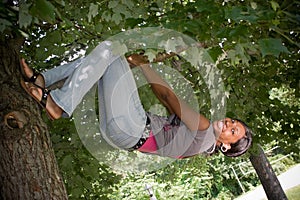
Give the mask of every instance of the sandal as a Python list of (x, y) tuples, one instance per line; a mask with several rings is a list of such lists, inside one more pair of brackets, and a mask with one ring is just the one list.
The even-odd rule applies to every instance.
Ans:
[[(46, 89), (39, 86), (34, 83), (31, 83), (25, 82), (22, 78), (20, 82), (22, 87), (27, 93), (28, 94), (45, 110), (48, 117), (52, 122), (55, 118), (50, 114), (46, 108), (46, 106), (48, 95), (49, 95), (51, 90)], [(29, 84), (33, 84), (35, 88), (36, 87), (42, 90), (42, 97), (43, 98), (39, 99), (31, 93), (30, 87)]]
[(38, 87), (42, 89), (42, 87), (40, 85), (36, 84), (36, 79), (37, 81), (38, 76), (42, 76), (41, 73), (38, 72), (33, 69), (31, 69), (33, 73), (33, 74), (29, 79), (27, 76), (24, 70), (22, 62), (20, 60), (20, 67), (21, 73), (26, 82), (28, 82), (33, 84)]

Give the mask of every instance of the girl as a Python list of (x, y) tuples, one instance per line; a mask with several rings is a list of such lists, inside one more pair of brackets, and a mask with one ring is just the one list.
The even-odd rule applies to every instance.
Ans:
[[(172, 88), (152, 69), (148, 61), (141, 55), (133, 54), (126, 59), (122, 56), (114, 55), (111, 50), (111, 42), (106, 41), (101, 43), (88, 55), (68, 64), (57, 67), (40, 74), (35, 73), (22, 58), (21, 63), (25, 81), (21, 81), (22, 86), (39, 104), (43, 106), (51, 119), (57, 119), (63, 116), (70, 117), (78, 104), (93, 85), (98, 82), (100, 129), (103, 137), (111, 145), (130, 151), (137, 150), (141, 152), (176, 158), (187, 158), (201, 153), (212, 154), (216, 149), (220, 149), (226, 156), (235, 157), (243, 154), (251, 147), (252, 137), (251, 131), (243, 121), (227, 118), (217, 121), (211, 122), (204, 116), (191, 108), (173, 92)], [(132, 67), (139, 66), (156, 96), (171, 113), (170, 117), (159, 116), (146, 112), (141, 104), (134, 79), (128, 64)], [(62, 87), (51, 91), (47, 90), (49, 86), (66, 78), (66, 81)]]

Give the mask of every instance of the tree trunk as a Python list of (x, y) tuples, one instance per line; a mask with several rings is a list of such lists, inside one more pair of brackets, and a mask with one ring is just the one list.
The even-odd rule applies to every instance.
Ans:
[(0, 199), (9, 200), (29, 200), (36, 199), (40, 200), (45, 199), (67, 199), (67, 195), (65, 187), (59, 172), (46, 124), (43, 122), (40, 109), (30, 96), (21, 88), (20, 83), (21, 75), (19, 69), (19, 49), (22, 42), (15, 39), (8, 39), (5, 41), (0, 41), (0, 110), (0, 125), (1, 129), (0, 136)]
[(275, 174), (263, 150), (260, 145), (257, 145), (253, 148), (255, 148), (256, 152), (251, 152), (250, 160), (258, 175), (262, 185), (265, 191), (266, 195), (269, 200), (287, 200), (287, 198), (276, 175)]

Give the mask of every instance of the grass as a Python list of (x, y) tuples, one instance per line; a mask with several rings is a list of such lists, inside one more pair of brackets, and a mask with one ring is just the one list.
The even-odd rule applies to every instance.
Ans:
[(300, 185), (296, 186), (286, 191), (286, 194), (289, 200), (299, 200), (300, 198)]
[[(296, 186), (287, 190), (286, 192), (285, 190), (286, 195), (288, 199), (289, 200), (299, 200), (300, 198), (300, 185), (299, 185), (297, 186)], [(266, 198), (262, 200), (267, 200)]]
[[(292, 188), (291, 188), (286, 191), (285, 192), (287, 196), (288, 200), (299, 200), (300, 198), (300, 185), (299, 185), (297, 186), (296, 186)], [(266, 200), (268, 199), (263, 199)]]

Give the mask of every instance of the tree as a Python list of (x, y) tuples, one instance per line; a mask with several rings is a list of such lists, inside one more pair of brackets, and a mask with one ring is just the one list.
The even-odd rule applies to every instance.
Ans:
[(0, 143), (1, 149), (0, 153), (1, 157), (0, 165), (1, 179), (0, 189), (1, 199), (67, 199), (67, 195), (64, 184), (59, 172), (51, 142), (49, 133), (46, 125), (43, 121), (37, 107), (28, 98), (20, 88), (19, 82), (20, 78), (19, 65), (19, 53), (22, 40), (19, 38), (10, 38), (5, 41), (1, 40), (0, 50), (1, 62), (1, 69), (0, 71), (1, 77), (1, 138)]
[(258, 152), (254, 153), (251, 154), (250, 159), (261, 181), (263, 187), (265, 191), (268, 198), (269, 199), (287, 199), (287, 197), (282, 189), (281, 185), (274, 172), (271, 165), (263, 151), (261, 147), (257, 146), (256, 149), (257, 147)]
[[(33, 1), (2, 1), (1, 6), (0, 31), (2, 32), (1, 39), (1, 78), (1, 103), (1, 128), (3, 137), (1, 137), (1, 157), (5, 157), (11, 145), (6, 145), (12, 135), (15, 142), (20, 141), (19, 137), (26, 141), (28, 134), (33, 138), (38, 136), (35, 126), (44, 131), (37, 140), (41, 144), (47, 142), (49, 149), (24, 147), (24, 154), (28, 159), (32, 155), (49, 155), (50, 161), (55, 167), (55, 163), (49, 140), (49, 134), (35, 105), (19, 87), (18, 56), (19, 48), (32, 66), (38, 66), (39, 71), (57, 65), (63, 61), (71, 61), (76, 53), (80, 53), (80, 49), (86, 49), (87, 53), (101, 41), (122, 31), (137, 27), (143, 27), (160, 26), (178, 31), (196, 39), (206, 48), (213, 59), (219, 62), (218, 66), (223, 72), (224, 81), (229, 98), (227, 105), (227, 116), (237, 116), (247, 122), (256, 134), (255, 138), (257, 142), (264, 144), (277, 139), (284, 151), (299, 154), (299, 147), (293, 144), (298, 141), (299, 119), (299, 67), (299, 21), (297, 14), (299, 3), (293, 0), (277, 1), (230, 1), (212, 0), (191, 2), (186, 0), (171, 2), (163, 0), (155, 1), (129, 0), (101, 1), (54, 1), (39, 0)], [(195, 91), (200, 91), (198, 75), (188, 65), (184, 65), (181, 73), (187, 77), (195, 86)], [(11, 167), (4, 166), (12, 159), (7, 158), (7, 162), (1, 162), (1, 177), (7, 177)], [(283, 90), (291, 96), (287, 98), (279, 98), (276, 91)], [(204, 112), (209, 113), (209, 105), (199, 105)], [(20, 123), (25, 116), (24, 128), (20, 128)], [(62, 184), (56, 184), (62, 193), (64, 190)], [(62, 155), (66, 162), (72, 156)], [(5, 188), (1, 184), (1, 194), (5, 194)], [(57, 137), (57, 144), (63, 142), (61, 137)], [(28, 161), (24, 160), (24, 166), (19, 168), (25, 169)], [(13, 94), (19, 98), (14, 100)], [(1, 179), (2, 184), (6, 179)]]

